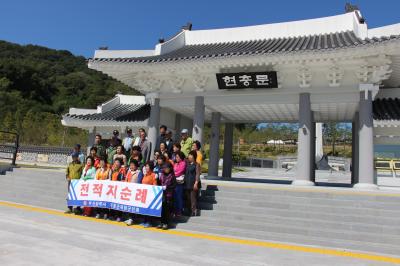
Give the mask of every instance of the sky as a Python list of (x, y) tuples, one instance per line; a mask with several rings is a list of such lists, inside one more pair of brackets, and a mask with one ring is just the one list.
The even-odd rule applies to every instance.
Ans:
[[(57, 49), (68, 50), (77, 55), (88, 57), (93, 56), (94, 50), (102, 46), (107, 46), (111, 49), (152, 49), (161, 37), (167, 39), (175, 34), (189, 21), (193, 23), (193, 30), (243, 26), (281, 22), (330, 16), (344, 13), (344, 6), (347, 1), (331, 0), (264, 1), (248, 0), (244, 1), (234, 0), (198, 0), (194, 1), (172, 0), (157, 1), (153, 0), (142, 1), (130, 0), (63, 0), (1, 0), (0, 9), (0, 39), (21, 44), (35, 44)], [(396, 23), (400, 23), (400, 16), (398, 12), (400, 7), (400, 0), (365, 0), (351, 2), (358, 5), (370, 28)]]

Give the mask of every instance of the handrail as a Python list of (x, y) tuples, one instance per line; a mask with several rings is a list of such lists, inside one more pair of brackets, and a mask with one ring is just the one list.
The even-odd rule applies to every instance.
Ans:
[[(378, 171), (391, 172), (394, 179), (395, 178), (398, 171), (400, 171), (400, 160), (394, 159), (377, 159), (376, 161), (375, 159), (374, 165), (375, 169), (380, 170)], [(382, 165), (379, 165), (380, 164)], [(385, 164), (387, 165), (384, 165)]]
[[(15, 132), (11, 132), (2, 130), (0, 130), (0, 134), (2, 134), (13, 135), (15, 138), (13, 145), (8, 145), (6, 144), (1, 146), (6, 147), (7, 147), (12, 151), (4, 151), (2, 152), (8, 153), (12, 153), (11, 163), (14, 167), (16, 164), (16, 160), (19, 147), (19, 134)], [(2, 158), (5, 159), (10, 159), (8, 158)]]
[(393, 169), (396, 170), (400, 170), (400, 160), (393, 160), (392, 163)]
[[(393, 169), (392, 164), (392, 160), (375, 160), (375, 169), (387, 170), (391, 170)], [(386, 165), (388, 166), (383, 166)]]
[(4, 131), (0, 130), (0, 133), (12, 134), (17, 136), (19, 134), (15, 132)]

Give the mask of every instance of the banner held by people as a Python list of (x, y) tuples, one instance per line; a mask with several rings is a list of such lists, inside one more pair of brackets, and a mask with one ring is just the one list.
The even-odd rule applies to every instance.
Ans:
[(156, 186), (106, 180), (89, 180), (85, 181), (81, 179), (79, 180), (72, 180), (70, 186), (67, 200), (68, 206), (80, 206), (112, 209), (120, 211), (145, 215), (161, 217), (163, 188), (160, 186)]

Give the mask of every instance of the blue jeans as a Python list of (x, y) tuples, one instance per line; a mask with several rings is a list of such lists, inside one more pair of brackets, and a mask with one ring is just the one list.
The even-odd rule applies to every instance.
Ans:
[(177, 184), (176, 188), (175, 189), (174, 196), (175, 202), (174, 200), (174, 205), (176, 213), (177, 213), (181, 214), (183, 210), (183, 195), (184, 185), (182, 184)]

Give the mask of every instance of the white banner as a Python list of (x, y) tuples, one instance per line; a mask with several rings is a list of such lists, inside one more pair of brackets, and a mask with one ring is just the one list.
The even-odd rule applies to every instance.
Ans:
[(162, 198), (163, 191), (161, 186), (146, 185), (126, 182), (103, 180), (72, 180), (69, 189), (67, 201), (68, 206), (82, 206), (112, 209), (127, 212), (153, 216), (161, 216)]

